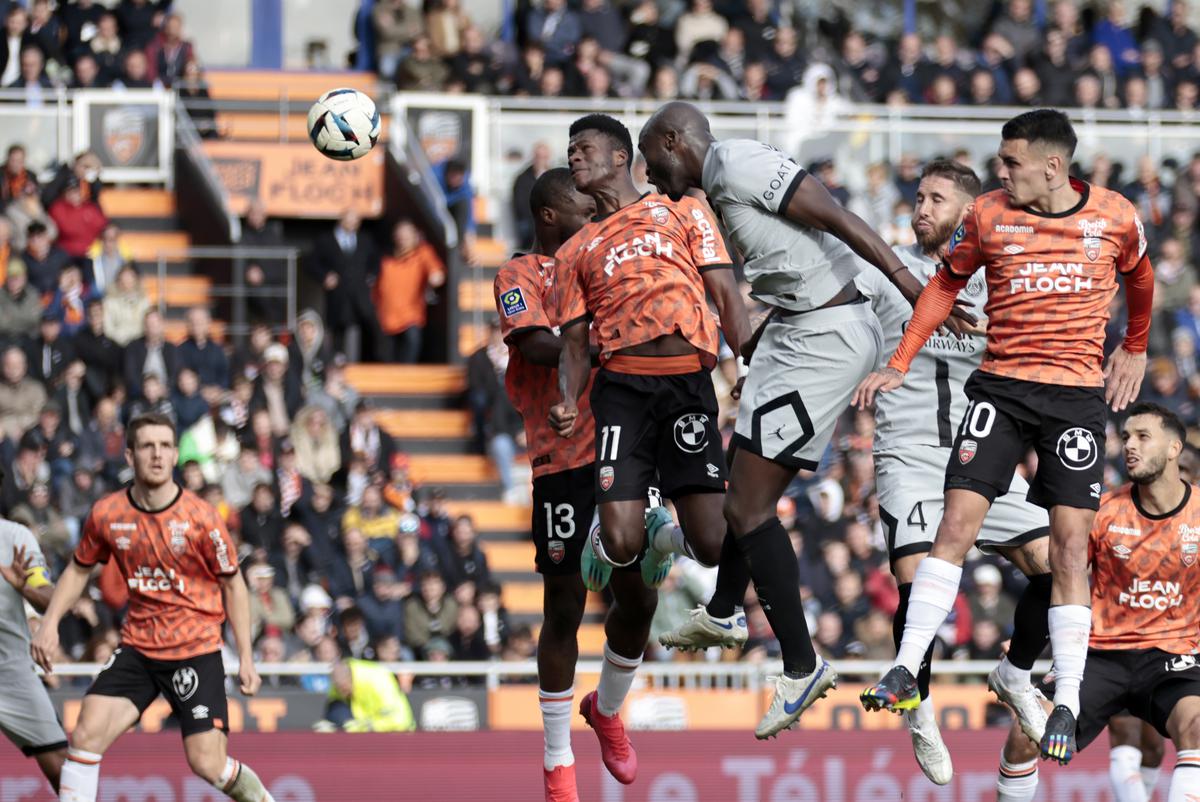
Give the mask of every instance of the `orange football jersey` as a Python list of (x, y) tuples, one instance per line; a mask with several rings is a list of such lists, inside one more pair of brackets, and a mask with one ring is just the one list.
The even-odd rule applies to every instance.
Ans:
[(226, 617), (220, 579), (238, 573), (237, 553), (224, 524), (212, 506), (193, 493), (181, 489), (175, 501), (159, 512), (150, 512), (135, 506), (127, 489), (112, 493), (96, 502), (87, 519), (73, 559), (84, 568), (114, 559), (129, 590), (129, 608), (121, 635), (122, 643), (153, 659), (179, 660), (220, 650), (222, 643), (222, 628)]
[(1126, 485), (1103, 496), (1089, 540), (1089, 560), (1092, 566), (1092, 626), (1090, 647), (1107, 650), (1156, 648), (1175, 654), (1193, 654), (1200, 645), (1200, 571), (1200, 497), (1189, 484), (1182, 504), (1175, 512), (1154, 518), (1138, 507), (1135, 485)]
[(590, 315), (601, 350), (600, 357), (602, 364), (618, 351), (677, 332), (701, 352), (701, 361), (707, 368), (715, 364), (719, 344), (715, 319), (708, 306), (701, 273), (709, 269), (731, 266), (732, 262), (711, 210), (701, 201), (686, 195), (677, 203), (662, 195), (648, 194), (601, 220), (587, 225), (561, 247), (555, 257), (570, 267), (574, 281), (564, 283), (562, 300), (565, 325)]
[(516, 255), (501, 268), (494, 282), (494, 292), (503, 336), (509, 344), (509, 362), (505, 377), (506, 390), (514, 406), (522, 416), (527, 440), (527, 448), (534, 478), (584, 466), (594, 462), (594, 423), (590, 409), (590, 383), (578, 400), (579, 417), (572, 438), (560, 438), (549, 424), (549, 409), (560, 401), (557, 369), (529, 363), (511, 341), (513, 335), (533, 329), (543, 329), (556, 333), (562, 321), (559, 295), (564, 281), (569, 281), (568, 268), (550, 257), (533, 254)]
[(1132, 272), (1147, 255), (1144, 229), (1132, 204), (1118, 193), (1073, 179), (1072, 186), (1084, 196), (1074, 210), (1051, 216), (1011, 206), (1005, 192), (998, 190), (979, 196), (951, 240), (948, 258), (951, 275), (968, 277), (981, 267), (985, 268), (988, 287), (987, 315), (987, 350), (979, 370), (1028, 381), (1069, 386), (1102, 386), (1104, 330), (1109, 318), (1109, 304), (1117, 290), (1116, 274)]

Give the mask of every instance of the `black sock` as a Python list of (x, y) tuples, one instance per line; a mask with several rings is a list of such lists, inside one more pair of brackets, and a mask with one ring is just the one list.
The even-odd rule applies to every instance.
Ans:
[(1014, 616), (1014, 628), (1008, 652), (1008, 660), (1013, 666), (1025, 670), (1032, 669), (1034, 662), (1044, 651), (1049, 640), (1048, 615), (1050, 604), (1052, 580), (1050, 572), (1029, 577), (1029, 583), (1018, 601)]
[[(901, 642), (905, 624), (907, 611), (912, 587), (912, 583), (906, 583), (898, 585), (899, 595), (899, 604), (893, 620), (893, 633), (894, 645), (898, 651)], [(923, 661), (916, 677), (921, 700), (928, 698), (931, 678), (931, 665), (933, 657), (933, 645), (932, 641), (924, 656)]]
[(738, 539), (737, 543), (744, 556), (760, 602), (773, 631), (781, 646), (785, 674), (796, 676), (812, 673), (816, 665), (816, 657), (808, 630), (799, 590), (799, 567), (789, 536), (778, 518), (773, 517), (765, 523)]
[(743, 604), (750, 576), (746, 561), (737, 545), (736, 537), (728, 530), (722, 545), (715, 592), (706, 607), (707, 612), (714, 617), (726, 618), (733, 615), (736, 607)]

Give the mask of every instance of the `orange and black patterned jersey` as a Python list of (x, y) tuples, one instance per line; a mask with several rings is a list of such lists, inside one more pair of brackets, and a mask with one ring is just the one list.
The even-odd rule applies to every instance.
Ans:
[(590, 316), (600, 347), (602, 364), (617, 351), (678, 332), (701, 353), (701, 360), (708, 368), (715, 364), (718, 345), (716, 322), (708, 306), (701, 273), (712, 268), (730, 267), (732, 261), (711, 211), (704, 202), (686, 195), (677, 203), (660, 194), (648, 194), (603, 219), (585, 226), (561, 247), (555, 257), (570, 268), (575, 281), (565, 282), (562, 298), (565, 326)]
[(1073, 187), (1083, 195), (1076, 208), (1053, 216), (1011, 206), (1002, 189), (979, 196), (951, 240), (948, 259), (952, 276), (967, 277), (984, 266), (988, 285), (987, 320), (987, 350), (980, 369), (986, 372), (1028, 381), (1067, 386), (1102, 386), (1104, 329), (1109, 317), (1109, 305), (1117, 290), (1116, 274), (1133, 272), (1146, 257), (1146, 241), (1142, 225), (1132, 204), (1118, 193), (1071, 179)]
[(494, 292), (503, 336), (509, 345), (509, 362), (505, 377), (506, 388), (511, 401), (523, 418), (527, 441), (527, 448), (534, 478), (584, 466), (594, 462), (594, 423), (590, 408), (590, 381), (578, 400), (579, 416), (574, 434), (569, 438), (560, 438), (549, 424), (549, 409), (561, 400), (558, 388), (558, 371), (554, 368), (533, 364), (527, 361), (513, 342), (513, 336), (533, 329), (542, 329), (556, 333), (563, 320), (559, 297), (563, 283), (570, 280), (569, 269), (551, 257), (529, 254), (515, 256), (501, 268), (494, 282)]
[(1176, 510), (1161, 516), (1150, 516), (1138, 505), (1136, 485), (1127, 485), (1104, 495), (1089, 539), (1089, 560), (1092, 566), (1092, 625), (1090, 646), (1100, 650), (1157, 648), (1173, 654), (1193, 654), (1200, 646), (1200, 506), (1200, 495), (1188, 484), (1183, 501)]
[(129, 608), (121, 635), (122, 643), (153, 659), (178, 660), (220, 650), (225, 617), (221, 579), (238, 573), (236, 550), (224, 524), (213, 507), (198, 496), (181, 488), (174, 502), (156, 513), (137, 508), (127, 490), (116, 491), (100, 499), (93, 507), (87, 519), (73, 559), (86, 568), (113, 558), (128, 586)]

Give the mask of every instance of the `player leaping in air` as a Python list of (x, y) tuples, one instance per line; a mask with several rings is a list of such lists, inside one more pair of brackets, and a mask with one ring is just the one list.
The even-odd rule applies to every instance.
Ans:
[[(1040, 744), (1042, 756), (1066, 764), (1074, 754), (1074, 734), (1091, 620), (1087, 574), (1087, 540), (1102, 491), (1106, 403), (1119, 412), (1136, 397), (1144, 372), (1154, 281), (1142, 226), (1132, 205), (1117, 193), (1068, 177), (1076, 136), (1065, 114), (1051, 110), (1034, 110), (1012, 119), (1003, 127), (999, 174), (1003, 189), (980, 196), (952, 237), (943, 265), (925, 288), (901, 343), (886, 366), (863, 380), (855, 400), (864, 409), (877, 393), (899, 389), (915, 356), (947, 314), (975, 271), (984, 266), (988, 287), (987, 349), (980, 367), (966, 383), (967, 406), (946, 469), (944, 511), (930, 554), (916, 568), (900, 650), (892, 668), (860, 697), (867, 710), (914, 708), (920, 700), (915, 677), (931, 641), (951, 609), (960, 584), (963, 560), (975, 541), (993, 500), (1009, 490), (1015, 466), (1032, 446), (1038, 457), (1038, 469), (1028, 499), (1050, 510), (1050, 564), (1053, 580), (1048, 626), (1057, 677), (1056, 699)], [(1129, 323), (1124, 340), (1102, 370), (1104, 332), (1119, 273), (1125, 276)]]
[[(582, 552), (591, 528), (596, 508), (594, 426), (586, 392), (581, 396), (574, 434), (567, 440), (557, 437), (549, 422), (550, 408), (559, 401), (557, 370), (563, 341), (554, 333), (562, 322), (559, 296), (570, 279), (570, 268), (552, 257), (559, 247), (595, 215), (596, 205), (592, 198), (577, 191), (567, 168), (553, 168), (537, 178), (529, 200), (537, 238), (531, 254), (516, 255), (501, 268), (493, 284), (497, 308), (510, 356), (505, 382), (509, 396), (523, 418), (533, 474), (533, 535), (536, 567), (544, 583), (543, 623), (537, 652), (540, 702), (544, 734), (544, 782), (546, 802), (579, 802), (570, 733), (575, 665), (578, 657), (577, 631), (585, 609), (586, 591), (580, 572)], [(607, 636), (619, 652), (640, 653), (646, 638), (642, 623), (653, 616), (657, 599), (635, 566), (613, 573), (609, 583), (617, 600), (606, 622)], [(597, 690), (588, 704), (615, 711), (621, 701), (609, 698), (615, 686), (620, 693), (629, 672), (605, 662)], [(634, 766), (618, 754), (618, 769), (626, 779), (632, 779)]]
[(102, 755), (121, 735), (137, 723), (145, 709), (162, 693), (179, 720), (186, 758), (193, 772), (236, 802), (271, 802), (272, 798), (251, 768), (227, 755), (228, 712), (221, 652), (223, 623), (229, 618), (239, 655), (239, 681), (242, 694), (253, 695), (262, 683), (253, 663), (248, 592), (238, 568), (236, 550), (221, 519), (212, 506), (175, 483), (172, 476), (177, 459), (176, 429), (169, 418), (153, 412), (134, 417), (126, 431), (126, 458), (135, 475), (131, 487), (104, 496), (91, 509), (73, 559), (60, 578), (32, 645), (33, 659), (50, 674), (58, 647), (58, 624), (85, 590), (94, 565), (114, 559), (129, 588), (129, 607), (118, 648), (86, 693), (60, 780), (60, 802), (96, 802)]
[[(962, 387), (984, 356), (985, 339), (981, 331), (961, 338), (934, 335), (916, 356), (903, 386), (876, 399), (873, 451), (879, 504), (893, 573), (899, 585), (900, 602), (893, 621), (894, 641), (899, 648), (916, 567), (931, 548), (933, 535), (942, 516), (945, 467), (952, 454), (953, 423), (962, 419), (967, 402)], [(999, 497), (988, 513), (976, 545), (1004, 555), (1030, 578), (1018, 604), (1008, 654), (988, 680), (1000, 698), (1015, 709), (1029, 739), (1036, 743), (1042, 735), (1047, 717), (1031, 684), (1030, 670), (1047, 643), (1047, 616), (1051, 588), (1047, 539), (1049, 532), (1047, 511), (1026, 500), (1027, 484), (1021, 476), (1014, 474), (1007, 493)], [(937, 270), (941, 253), (982, 187), (972, 169), (947, 160), (934, 160), (923, 169), (912, 224), (917, 243), (894, 249), (920, 282), (928, 282)], [(932, 642), (917, 673), (920, 706), (904, 712), (919, 765), (932, 782), (945, 785), (953, 778), (952, 760), (939, 732), (929, 691)], [(914, 309), (878, 271), (861, 271), (855, 283), (871, 299), (890, 352), (900, 340)], [(986, 294), (984, 276), (976, 274), (958, 297), (982, 318)]]
[[(600, 523), (583, 560), (601, 563), (606, 571), (636, 564), (646, 545), (648, 492), (657, 475), (662, 494), (674, 502), (686, 538), (673, 545), (707, 566), (718, 563), (725, 532), (722, 510), (725, 488), (724, 452), (717, 424), (718, 409), (710, 375), (718, 350), (717, 326), (708, 307), (705, 289), (715, 302), (726, 339), (736, 352), (749, 334), (747, 316), (715, 218), (702, 201), (639, 193), (630, 173), (634, 152), (629, 130), (614, 118), (594, 113), (572, 124), (567, 159), (576, 188), (595, 199), (599, 215), (557, 251), (572, 280), (562, 283), (563, 347), (559, 365), (560, 401), (550, 412), (557, 433), (571, 438), (580, 418), (577, 402), (591, 375), (588, 320), (598, 341), (600, 364), (590, 395), (596, 442), (596, 493)], [(633, 772), (609, 761), (613, 744), (628, 750), (628, 742), (616, 716), (643, 655), (651, 618), (622, 612), (620, 626), (608, 626), (604, 669), (611, 669), (610, 692), (584, 699), (583, 714), (600, 736), (606, 764), (618, 779), (631, 782)], [(649, 552), (643, 559), (642, 576), (651, 587), (660, 584), (671, 564), (671, 552)]]
[[(1179, 460), (1186, 439), (1186, 429), (1175, 414), (1154, 403), (1136, 403), (1130, 410), (1121, 432), (1126, 469), (1131, 483), (1104, 495), (1090, 534), (1087, 557), (1092, 569), (1090, 645), (1080, 693), (1081, 712), (1071, 739), (1079, 749), (1086, 748), (1123, 709), (1175, 742), (1176, 761), (1167, 798), (1168, 802), (1189, 802), (1200, 798), (1200, 667), (1195, 656), (1200, 649), (1200, 572), (1196, 564), (1200, 555), (1200, 492), (1181, 478)], [(1037, 790), (1036, 747), (1013, 732), (1006, 743), (998, 786), (1000, 802), (1032, 802)], [(1113, 783), (1116, 800), (1150, 799), (1138, 775), (1138, 758), (1134, 755), (1121, 780), (1133, 779), (1132, 785)]]
[[(691, 188), (704, 190), (743, 257), (753, 296), (773, 307), (758, 342), (740, 400), (728, 494), (723, 511), (728, 529), (722, 552), (716, 591), (706, 608), (697, 608), (684, 624), (659, 638), (663, 645), (689, 649), (746, 642), (745, 617), (737, 612), (750, 578), (782, 650), (784, 671), (776, 681), (774, 698), (755, 734), (763, 739), (788, 727), (837, 681), (833, 668), (816, 655), (807, 629), (799, 591), (799, 567), (789, 536), (776, 515), (777, 502), (799, 469), (815, 469), (860, 380), (877, 366), (883, 341), (878, 321), (854, 283), (864, 258), (889, 278), (914, 302), (922, 287), (884, 242), (861, 219), (836, 204), (824, 187), (779, 150), (752, 140), (715, 141), (705, 116), (690, 103), (672, 102), (655, 112), (640, 134), (639, 147), (646, 159), (649, 179), (666, 196), (680, 200)], [(652, 547), (670, 540), (653, 530)]]

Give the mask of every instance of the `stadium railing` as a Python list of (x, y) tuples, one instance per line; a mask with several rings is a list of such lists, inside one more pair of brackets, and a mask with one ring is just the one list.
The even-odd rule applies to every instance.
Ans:
[[(645, 662), (638, 668), (638, 675), (672, 687), (719, 687), (758, 690), (766, 686), (768, 677), (780, 673), (783, 664), (777, 660), (760, 663), (689, 662)], [(507, 662), (464, 661), (460, 662), (394, 662), (380, 663), (395, 673), (422, 676), (483, 677), (487, 688), (498, 688), (505, 679), (526, 679), (538, 676), (535, 661)], [(996, 667), (995, 661), (965, 661), (943, 660), (934, 662), (931, 668), (933, 675), (943, 677), (984, 677)], [(312, 663), (257, 663), (256, 667), (262, 676), (303, 676), (328, 674), (331, 668), (330, 664)], [(878, 676), (891, 667), (890, 661), (868, 660), (843, 660), (834, 662), (841, 678), (864, 678)], [(104, 666), (95, 662), (57, 665), (54, 673), (67, 677), (90, 677), (98, 673)], [(576, 668), (577, 674), (598, 674), (603, 661), (580, 661)], [(225, 674), (236, 677), (239, 667), (235, 661), (226, 661)], [(1050, 671), (1050, 661), (1039, 661), (1034, 667), (1035, 674)]]

